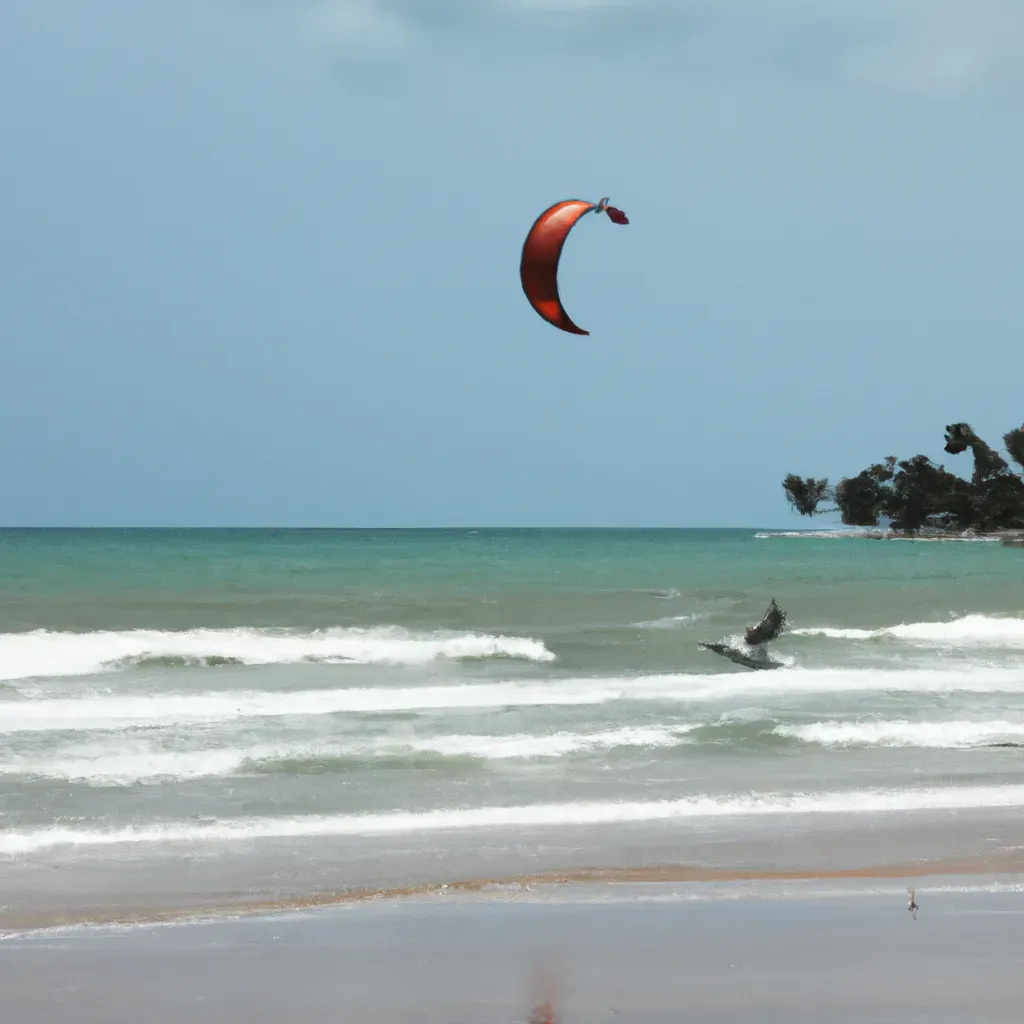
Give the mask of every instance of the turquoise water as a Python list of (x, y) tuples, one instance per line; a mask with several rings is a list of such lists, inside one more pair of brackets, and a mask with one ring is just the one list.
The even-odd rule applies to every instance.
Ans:
[[(904, 621), (944, 620), (957, 613), (1024, 613), (1024, 570), (1019, 553), (996, 544), (918, 543), (760, 537), (754, 531), (470, 530), (376, 531), (164, 530), (0, 531), (0, 633), (38, 629), (61, 631), (254, 627), (322, 628), (397, 625), (415, 629), (492, 630), (549, 635), (571, 664), (646, 661), (666, 667), (707, 663), (690, 645), (636, 629), (636, 623), (667, 625), (695, 615), (731, 630), (757, 618), (772, 595), (796, 618), (851, 626), (878, 627)], [(589, 642), (610, 631), (614, 644)]]
[[(531, 830), (538, 843), (585, 825), (597, 844), (626, 825), (713, 829), (786, 815), (883, 815), (898, 810), (1024, 807), (1024, 552), (990, 543), (938, 543), (772, 536), (750, 531), (459, 530), (439, 531), (19, 531), (0, 531), (0, 859), (25, 866), (72, 853), (97, 865), (174, 850), (259, 851), (261, 843), (284, 844), (294, 857), (322, 842), (343, 842), (354, 860), (366, 842), (503, 844), (504, 829)], [(774, 596), (788, 612), (790, 629), (771, 649), (784, 668), (752, 673), (698, 648), (698, 641), (736, 638)]]

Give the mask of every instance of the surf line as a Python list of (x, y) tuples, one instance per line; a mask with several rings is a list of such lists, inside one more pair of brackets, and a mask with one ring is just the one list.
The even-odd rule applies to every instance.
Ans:
[(688, 883), (757, 881), (772, 882), (874, 879), (916, 879), (932, 876), (1014, 874), (1024, 871), (1024, 856), (1017, 852), (1003, 855), (880, 865), (856, 868), (780, 870), (772, 869), (709, 868), (697, 866), (671, 865), (637, 868), (600, 867), (522, 875), (436, 882), (410, 886), (320, 892), (280, 899), (227, 902), (201, 907), (161, 908), (157, 907), (94, 913), (24, 911), (14, 914), (0, 912), (0, 933), (39, 931), (86, 926), (140, 926), (239, 917), (258, 917), (350, 904), (464, 894), (486, 894), (489, 890), (516, 889), (533, 892), (540, 887), (581, 884)]

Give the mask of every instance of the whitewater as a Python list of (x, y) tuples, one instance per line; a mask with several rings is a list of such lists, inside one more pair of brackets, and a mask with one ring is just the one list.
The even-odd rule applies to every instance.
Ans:
[(398, 627), (378, 629), (329, 629), (310, 632), (248, 629), (140, 630), (73, 633), (43, 630), (0, 636), (0, 680), (79, 676), (156, 661), (202, 666), (212, 664), (283, 665), (307, 662), (419, 665), (441, 658), (457, 659), (519, 657), (545, 662), (554, 658), (542, 643), (524, 638), (459, 633), (416, 636)]
[[(671, 857), (706, 855), (706, 848), (754, 851), (770, 834), (776, 855), (837, 831), (941, 829), (950, 850), (974, 842), (951, 825), (957, 815), (981, 816), (999, 841), (1024, 803), (1024, 589), (1006, 550), (993, 545), (881, 545), (758, 537), (753, 533), (582, 536), (528, 531), (521, 535), (296, 537), (269, 547), (262, 537), (139, 538), (129, 553), (119, 541), (81, 538), (35, 552), (47, 583), (33, 591), (27, 569), (1, 598), (0, 661), (0, 884), (19, 887), (41, 863), (63, 866), (47, 885), (79, 885), (59, 897), (84, 901), (113, 867), (141, 900), (157, 872), (160, 892), (179, 891), (185, 863), (203, 892), (271, 884), (300, 892), (323, 884), (394, 883), (439, 871), (460, 874), (641, 858), (648, 843)], [(790, 627), (772, 650), (785, 666), (773, 672), (749, 672), (699, 649), (699, 641), (738, 637), (773, 595), (790, 613)], [(175, 543), (209, 571), (187, 574), (171, 553)], [(22, 546), (0, 568), (11, 574)]]

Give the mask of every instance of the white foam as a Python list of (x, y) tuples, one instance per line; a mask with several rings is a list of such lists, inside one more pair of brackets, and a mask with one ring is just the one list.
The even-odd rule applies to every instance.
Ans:
[(0, 709), (0, 732), (119, 728), (127, 726), (183, 724), (224, 721), (258, 717), (311, 716), (341, 713), (389, 713), (428, 710), (588, 704), (620, 697), (622, 686), (613, 686), (497, 683), (493, 684), (332, 689), (277, 692), (232, 691), (146, 696), (94, 696), (86, 698), (4, 702)]
[(954, 670), (890, 669), (837, 670), (782, 668), (769, 673), (679, 674), (622, 678), (595, 678), (434, 686), (353, 688), (283, 692), (229, 691), (148, 695), (96, 695), (79, 698), (6, 700), (0, 703), (0, 734), (27, 731), (118, 729), (132, 726), (189, 724), (281, 716), (313, 716), (343, 713), (392, 713), (428, 710), (597, 705), (620, 701), (676, 703), (706, 703), (742, 697), (758, 699), (800, 694), (835, 694), (895, 691), (929, 693), (1024, 693), (1024, 670), (965, 666)]
[(226, 629), (104, 631), (83, 633), (45, 631), (0, 634), (0, 680), (89, 675), (146, 659), (164, 658), (193, 660), (228, 659), (248, 665), (285, 664), (313, 661), (421, 665), (437, 659), (517, 658), (547, 663), (555, 658), (542, 642), (531, 638), (469, 633), (412, 633), (392, 626), (374, 629), (336, 628), (307, 632), (248, 628)]
[(687, 622), (699, 621), (707, 616), (698, 612), (697, 614), (687, 614), (658, 618), (659, 619), (641, 621), (633, 624), (633, 628), (644, 629), (677, 629)]
[(834, 747), (861, 746), (942, 748), (952, 749), (970, 747), (991, 743), (1024, 741), (1024, 721), (923, 721), (889, 720), (882, 721), (844, 722), (832, 721), (795, 725), (780, 725), (773, 730), (776, 734), (799, 739), (805, 742)]
[(948, 542), (973, 542), (1000, 543), (1001, 537), (997, 534), (979, 534), (966, 532), (958, 534), (939, 532), (924, 532), (913, 535), (896, 533), (889, 529), (879, 528), (842, 527), (833, 529), (786, 531), (760, 531), (755, 533), (755, 539), (792, 538), (815, 539), (861, 539), (943, 543)]
[(546, 736), (525, 734), (505, 736), (454, 736), (414, 741), (410, 746), (417, 751), (434, 752), (447, 756), (463, 756), (488, 759), (548, 758), (625, 747), (663, 748), (678, 745), (686, 733), (696, 729), (696, 724), (672, 729), (648, 728), (625, 728), (587, 734), (561, 732)]
[(415, 812), (235, 819), (206, 822), (169, 822), (104, 830), (55, 826), (28, 831), (7, 831), (0, 835), (0, 854), (11, 856), (63, 846), (223, 842), (273, 839), (408, 834), (443, 831), (584, 825), (605, 825), (731, 817), (902, 812), (938, 810), (1024, 807), (1024, 786), (971, 787), (785, 794), (701, 795), (675, 800), (640, 802), (589, 802), (501, 807), (497, 806)]
[(331, 742), (262, 744), (233, 748), (167, 751), (145, 742), (120, 743), (113, 749), (105, 744), (81, 744), (50, 751), (46, 757), (0, 755), (0, 775), (57, 779), (96, 785), (122, 785), (232, 776), (249, 770), (254, 766), (281, 761), (324, 760), (344, 758), (383, 758), (425, 753), (488, 760), (556, 758), (579, 753), (626, 747), (669, 747), (684, 741), (684, 734), (697, 728), (693, 725), (671, 729), (629, 728), (590, 733), (560, 732), (548, 735), (517, 734), (507, 735), (445, 735), (430, 737), (384, 738), (348, 743)]
[(888, 637), (914, 643), (950, 647), (969, 647), (982, 646), (1024, 648), (1024, 618), (990, 616), (975, 614), (943, 622), (918, 622), (874, 629), (863, 629), (828, 627), (808, 627), (791, 629), (792, 634), (843, 639), (868, 640)]
[(172, 780), (183, 781), (209, 777), (225, 777), (237, 773), (247, 761), (247, 751), (231, 749), (178, 752), (159, 751), (141, 747), (137, 752), (81, 749), (76, 751), (63, 751), (56, 757), (36, 758), (7, 755), (0, 763), (0, 777), (23, 776), (102, 785), (124, 785)]

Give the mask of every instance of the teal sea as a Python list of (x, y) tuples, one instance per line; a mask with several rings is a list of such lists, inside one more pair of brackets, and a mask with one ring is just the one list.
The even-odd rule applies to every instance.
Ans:
[[(755, 846), (823, 828), (833, 836), (830, 857), (843, 853), (842, 827), (872, 828), (920, 814), (940, 825), (955, 815), (988, 814), (1011, 830), (1024, 802), (1024, 551), (987, 543), (937, 543), (779, 535), (751, 530), (452, 530), (411, 531), (139, 530), (5, 530), (0, 540), (0, 923), (66, 904), (140, 906), (150, 898), (188, 906), (550, 868), (571, 864), (663, 862), (729, 842)], [(737, 638), (774, 597), (789, 614), (789, 629), (771, 649), (783, 668), (755, 673), (698, 648), (699, 641)], [(981, 849), (961, 836), (959, 853)]]

